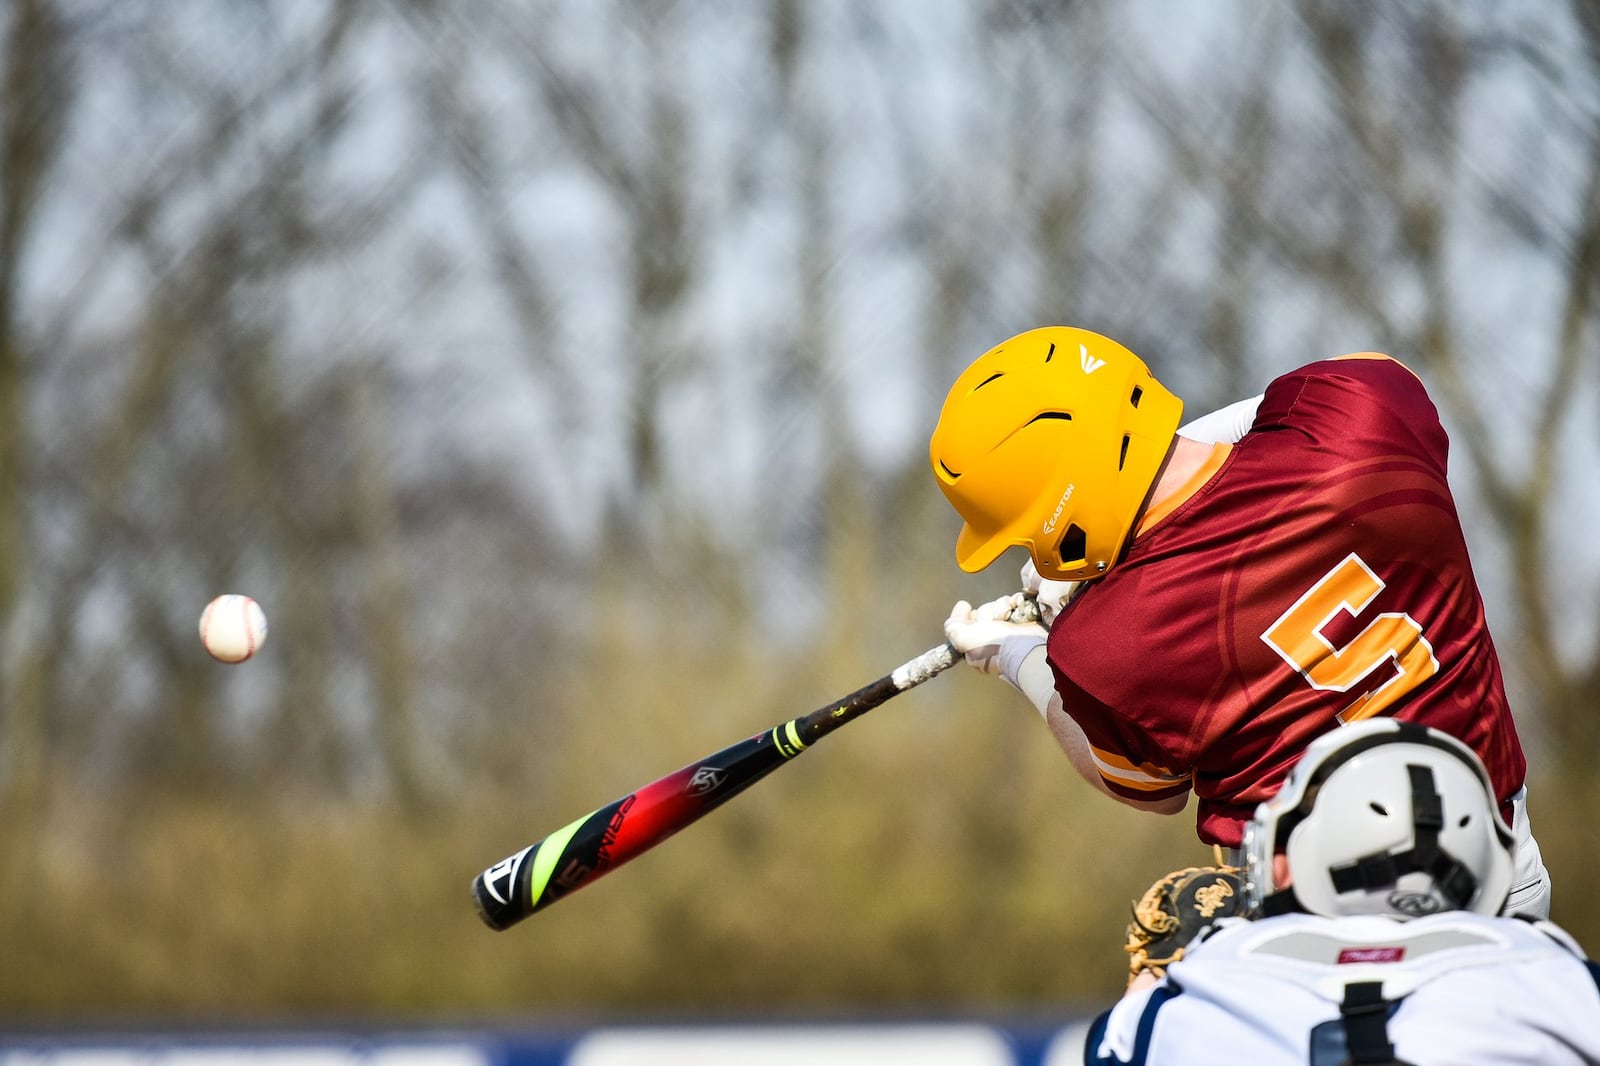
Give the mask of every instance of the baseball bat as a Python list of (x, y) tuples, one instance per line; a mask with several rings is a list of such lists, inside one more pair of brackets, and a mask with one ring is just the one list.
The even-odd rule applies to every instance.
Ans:
[[(594, 811), (482, 871), (472, 882), (472, 894), (479, 916), (493, 930), (505, 930), (640, 855), (701, 818), (814, 745), (818, 740), (904, 691), (920, 685), (955, 665), (961, 655), (947, 642), (913, 658), (886, 675), (840, 699), (700, 759)], [(1032, 598), (1022, 600), (1010, 616), (1013, 621), (1033, 621), (1039, 614)]]

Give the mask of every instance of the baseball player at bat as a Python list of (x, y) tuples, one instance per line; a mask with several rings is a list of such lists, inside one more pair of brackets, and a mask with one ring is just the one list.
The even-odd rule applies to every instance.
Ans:
[(1163, 879), (1146, 895), (1168, 945), (1159, 950), (1168, 967), (1141, 973), (1121, 1000), (1092, 1024), (1084, 1049), (1089, 1066), (1227, 1063), (1339, 1065), (1350, 1063), (1466, 1066), (1517, 1062), (1557, 1066), (1600, 1063), (1600, 970), (1565, 931), (1547, 922), (1498, 916), (1513, 880), (1515, 840), (1500, 814), (1499, 795), (1481, 761), (1461, 741), (1425, 727), (1378, 716), (1314, 740), (1278, 794), (1258, 808), (1246, 831), (1243, 916), (1205, 918), (1215, 880)]
[(957, 603), (946, 623), (946, 636), (972, 667), (1003, 677), (1031, 699), (1078, 772), (1112, 798), (1145, 809), (1176, 814), (1194, 793), (1200, 840), (1237, 851), (1255, 806), (1275, 794), (1308, 744), (1346, 724), (1385, 716), (1433, 727), (1464, 741), (1487, 766), (1499, 807), (1515, 835), (1515, 868), (1507, 906), (1516, 913), (1547, 917), (1550, 887), (1526, 810), (1525, 763), (1447, 476), (1447, 435), (1420, 379), (1400, 362), (1373, 352), (1314, 362), (1273, 380), (1262, 395), (1181, 427), (1182, 403), (1125, 346), (1085, 329), (1046, 326), (1011, 338), (977, 359), (953, 384), (930, 442), (931, 465), (938, 485), (963, 520), (955, 552), (964, 571), (981, 571), (1014, 545), (1026, 548), (1042, 606), (1054, 600), (1048, 626), (1007, 622), (993, 608)]

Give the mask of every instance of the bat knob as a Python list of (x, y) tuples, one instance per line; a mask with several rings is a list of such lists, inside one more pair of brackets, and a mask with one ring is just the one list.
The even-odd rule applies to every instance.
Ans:
[(501, 868), (497, 865), (474, 878), (471, 887), (474, 906), (480, 918), (487, 927), (496, 931), (503, 931), (528, 916), (526, 911), (518, 907), (508, 898), (501, 898), (489, 884), (489, 878)]

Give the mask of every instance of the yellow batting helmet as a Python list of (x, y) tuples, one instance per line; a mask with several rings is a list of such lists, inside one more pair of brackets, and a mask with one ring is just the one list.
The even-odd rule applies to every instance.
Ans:
[(969, 573), (984, 569), (1014, 544), (1026, 547), (1042, 577), (1077, 581), (1100, 576), (1114, 565), (1172, 444), (1181, 417), (1182, 402), (1155, 379), (1141, 359), (1113, 340), (1083, 329), (1055, 326), (1031, 330), (1009, 339), (978, 358), (952, 385), (930, 443), (930, 460), (940, 488), (964, 521), (955, 550), (960, 567)]

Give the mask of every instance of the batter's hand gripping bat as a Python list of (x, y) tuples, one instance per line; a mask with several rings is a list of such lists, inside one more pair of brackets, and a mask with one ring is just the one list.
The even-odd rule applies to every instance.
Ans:
[[(479, 915), (491, 929), (504, 930), (633, 859), (704, 816), (816, 743), (819, 739), (897, 695), (929, 680), (958, 663), (960, 655), (948, 642), (927, 651), (844, 698), (719, 751), (655, 781), (583, 817), (486, 869), (472, 882), (472, 893)], [(1014, 621), (1031, 621), (1038, 617), (1036, 602), (1026, 598), (1010, 617)]]

